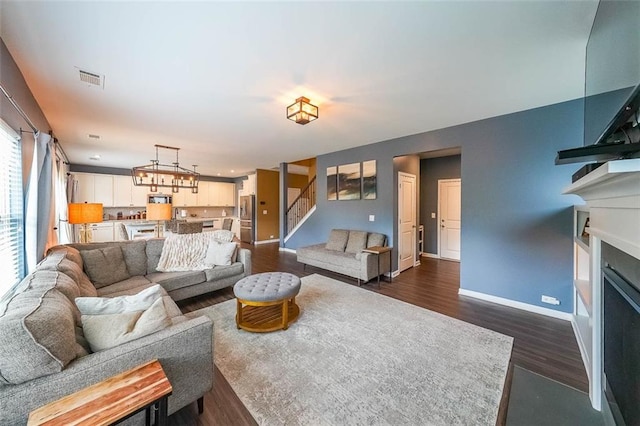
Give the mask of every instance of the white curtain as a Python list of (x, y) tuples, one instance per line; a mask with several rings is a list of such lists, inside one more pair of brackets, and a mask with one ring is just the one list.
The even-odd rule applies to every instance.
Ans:
[(55, 172), (55, 158), (52, 139), (50, 135), (37, 131), (34, 135), (34, 148), (33, 159), (25, 199), (25, 244), (27, 272), (30, 273), (38, 262), (42, 259), (47, 248), (54, 241), (50, 240), (55, 233), (55, 209), (53, 172)]
[(71, 226), (68, 222), (68, 211), (67, 184), (68, 166), (60, 159), (56, 160), (57, 166), (57, 173), (55, 177), (55, 185), (56, 215), (58, 219), (58, 243), (63, 244), (72, 243), (72, 233)]

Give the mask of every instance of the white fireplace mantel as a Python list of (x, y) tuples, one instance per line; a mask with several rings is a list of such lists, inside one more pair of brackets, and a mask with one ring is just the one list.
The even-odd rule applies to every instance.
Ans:
[[(579, 207), (584, 212), (588, 212), (589, 222), (589, 244), (580, 241), (578, 229), (575, 246), (574, 268), (576, 275), (574, 282), (575, 291), (574, 310), (572, 324), (589, 379), (589, 393), (593, 407), (599, 411), (602, 407), (602, 317), (601, 244), (605, 242), (640, 260), (640, 159), (628, 159), (608, 162), (569, 186), (563, 193), (579, 195), (586, 203), (586, 207)], [(587, 269), (588, 281), (584, 277), (584, 256), (588, 257)]]
[(640, 159), (628, 159), (608, 162), (589, 174), (580, 179), (564, 190), (563, 194), (576, 194), (585, 200), (590, 211), (590, 222), (591, 234), (633, 256), (640, 259)]

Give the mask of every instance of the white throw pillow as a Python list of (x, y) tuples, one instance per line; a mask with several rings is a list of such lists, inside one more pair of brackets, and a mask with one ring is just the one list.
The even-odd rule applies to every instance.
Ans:
[(109, 298), (97, 297), (79, 297), (75, 299), (76, 304), (82, 315), (98, 315), (113, 314), (137, 311), (143, 311), (149, 308), (157, 299), (162, 297), (162, 290), (160, 285), (156, 284), (134, 295), (122, 296)]
[[(76, 303), (82, 314), (82, 326), (85, 338), (94, 352), (111, 348), (148, 335), (161, 330), (173, 324), (166, 310), (159, 284), (144, 290), (136, 295), (110, 298), (76, 298)], [(93, 299), (88, 301), (82, 299)]]
[(238, 244), (231, 242), (220, 242), (212, 240), (209, 245), (204, 260), (204, 264), (210, 267), (218, 266), (232, 265), (232, 260)]

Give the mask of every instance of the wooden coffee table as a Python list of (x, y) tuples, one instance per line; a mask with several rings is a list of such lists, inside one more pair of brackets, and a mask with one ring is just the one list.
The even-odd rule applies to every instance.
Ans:
[(81, 390), (37, 409), (30, 413), (28, 420), (28, 425), (108, 425), (125, 419), (141, 411), (146, 409), (146, 425), (150, 424), (151, 417), (150, 408), (155, 408), (156, 425), (167, 425), (167, 400), (172, 391), (172, 387), (157, 359), (144, 364)]

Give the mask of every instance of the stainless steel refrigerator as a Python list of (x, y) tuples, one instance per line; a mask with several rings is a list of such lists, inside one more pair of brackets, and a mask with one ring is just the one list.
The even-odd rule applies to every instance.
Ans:
[(255, 215), (254, 198), (253, 194), (248, 196), (240, 196), (240, 203), (240, 241), (253, 244), (255, 240)]

